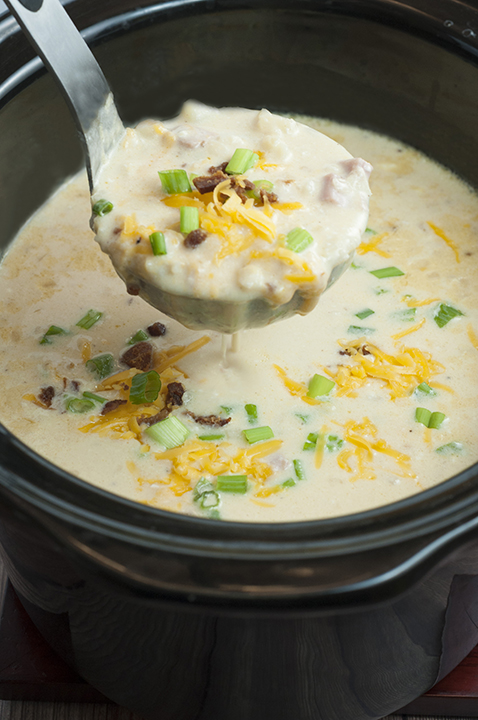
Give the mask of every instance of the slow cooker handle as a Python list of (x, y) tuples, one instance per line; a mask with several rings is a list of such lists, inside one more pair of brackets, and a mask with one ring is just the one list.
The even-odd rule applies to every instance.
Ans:
[(7, 5), (21, 26), (27, 37), (57, 82), (69, 106), (83, 142), (90, 187), (92, 192), (95, 179), (106, 156), (124, 134), (124, 128), (115, 106), (112, 94), (102, 71), (96, 60), (64, 8), (58, 0), (6, 0)]

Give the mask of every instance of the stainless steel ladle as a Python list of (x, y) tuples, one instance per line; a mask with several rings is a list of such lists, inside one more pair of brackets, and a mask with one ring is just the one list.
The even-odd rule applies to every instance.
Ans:
[[(114, 99), (99, 65), (59, 0), (4, 0), (41, 58), (56, 80), (69, 106), (82, 140), (91, 193), (93, 191), (100, 168), (110, 152), (123, 137), (125, 130), (114, 103)], [(241, 303), (218, 299), (204, 299), (167, 292), (142, 278), (134, 277), (134, 285), (141, 297), (154, 307), (192, 329), (208, 329), (231, 334), (245, 328), (260, 327), (295, 314), (305, 314), (316, 304), (297, 290), (289, 301), (282, 305), (275, 305), (266, 299), (259, 297)], [(328, 281), (327, 288), (349, 267), (353, 255), (334, 268)], [(131, 275), (127, 281), (131, 285)]]

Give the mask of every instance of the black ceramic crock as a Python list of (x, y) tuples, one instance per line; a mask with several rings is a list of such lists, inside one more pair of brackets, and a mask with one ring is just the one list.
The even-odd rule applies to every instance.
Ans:
[[(386, 715), (420, 695), (454, 667), (478, 641), (478, 466), (434, 488), (401, 502), (361, 514), (324, 521), (266, 525), (219, 522), (174, 515), (114, 497), (58, 470), (0, 428), (0, 541), (8, 573), (29, 614), (52, 646), (94, 686), (117, 702), (155, 720), (369, 720)], [(239, 105), (325, 116), (385, 132), (416, 146), (478, 186), (478, 4), (451, 0), (174, 0), (151, 5), (140, 0), (72, 0), (66, 7), (95, 50), (127, 123), (149, 116), (171, 117), (188, 97), (216, 105)], [(63, 100), (7, 13), (0, 20), (0, 246), (5, 248), (22, 223), (81, 162), (80, 146)]]

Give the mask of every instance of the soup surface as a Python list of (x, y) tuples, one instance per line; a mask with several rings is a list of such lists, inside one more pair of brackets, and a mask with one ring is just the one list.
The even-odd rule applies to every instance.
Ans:
[(478, 198), (462, 181), (418, 152), (388, 138), (330, 122), (301, 118), (374, 165), (369, 223), (351, 269), (327, 291), (311, 314), (242, 333), (230, 349), (220, 335), (190, 331), (160, 314), (137, 297), (128, 296), (105, 255), (94, 244), (88, 222), (90, 207), (86, 178), (82, 175), (63, 187), (22, 230), (3, 261), (0, 274), (1, 345), (0, 350), (1, 420), (9, 429), (40, 454), (84, 480), (137, 501), (173, 511), (240, 521), (280, 521), (305, 520), (353, 513), (398, 500), (444, 480), (477, 460), (478, 382), (478, 312), (476, 282), (478, 267)]

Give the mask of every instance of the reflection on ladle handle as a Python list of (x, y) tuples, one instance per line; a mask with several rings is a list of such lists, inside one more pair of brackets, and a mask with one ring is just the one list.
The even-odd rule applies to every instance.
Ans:
[(111, 91), (99, 65), (65, 10), (58, 0), (5, 0), (7, 5), (19, 23), (40, 57), (56, 79), (69, 105), (84, 144), (89, 181), (91, 191), (103, 160), (117, 143), (124, 133), (124, 128), (116, 109)]

